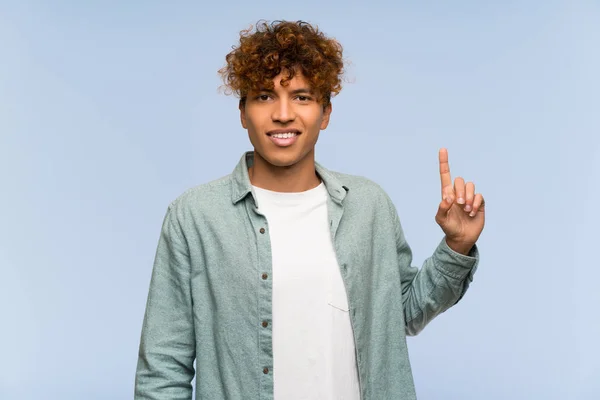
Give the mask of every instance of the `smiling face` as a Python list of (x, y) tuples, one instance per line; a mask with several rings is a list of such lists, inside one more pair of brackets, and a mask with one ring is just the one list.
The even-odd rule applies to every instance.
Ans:
[(270, 90), (253, 91), (247, 94), (245, 101), (240, 107), (242, 125), (248, 132), (249, 137), (255, 151), (255, 165), (268, 164), (264, 166), (270, 169), (274, 167), (285, 168), (301, 167), (314, 168), (314, 148), (318, 138), (320, 130), (324, 130), (328, 125), (331, 112), (331, 104), (324, 106), (301, 73), (297, 72), (286, 86), (281, 86), (280, 81), (284, 75), (280, 74), (274, 80), (274, 88)]

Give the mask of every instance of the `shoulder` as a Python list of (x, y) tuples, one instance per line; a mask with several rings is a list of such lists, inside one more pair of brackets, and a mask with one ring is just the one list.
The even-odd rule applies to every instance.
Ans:
[(172, 200), (168, 207), (168, 212), (183, 216), (186, 214), (202, 212), (211, 212), (211, 210), (221, 207), (225, 204), (231, 204), (231, 174), (230, 174), (209, 182), (203, 183), (188, 189)]

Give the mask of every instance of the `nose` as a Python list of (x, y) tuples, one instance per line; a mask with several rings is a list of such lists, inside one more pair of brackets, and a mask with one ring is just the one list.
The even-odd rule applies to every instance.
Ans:
[(277, 122), (284, 124), (294, 121), (295, 117), (294, 107), (290, 104), (288, 100), (283, 99), (279, 99), (276, 103), (274, 107), (272, 115), (272, 121)]

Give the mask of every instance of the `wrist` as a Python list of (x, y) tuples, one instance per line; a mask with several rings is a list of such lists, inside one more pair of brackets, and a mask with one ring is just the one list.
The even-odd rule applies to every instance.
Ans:
[(450, 249), (458, 253), (466, 256), (468, 255), (475, 244), (476, 243), (467, 243), (459, 241), (455, 241), (450, 239), (446, 236), (446, 243)]

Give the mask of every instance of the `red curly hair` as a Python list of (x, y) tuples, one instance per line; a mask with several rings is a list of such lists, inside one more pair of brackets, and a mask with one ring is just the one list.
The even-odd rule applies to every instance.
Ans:
[(342, 46), (336, 40), (327, 37), (316, 27), (304, 22), (275, 21), (271, 23), (260, 21), (256, 26), (256, 30), (249, 29), (241, 31), (239, 46), (235, 47), (226, 57), (226, 65), (219, 72), (229, 93), (235, 93), (239, 98), (242, 106), (249, 91), (272, 90), (274, 86), (273, 79), (284, 70), (285, 74), (280, 83), (284, 87), (299, 71), (309, 83), (322, 104), (326, 106), (330, 103), (330, 99), (341, 91), (341, 79), (343, 72)]

